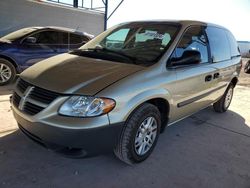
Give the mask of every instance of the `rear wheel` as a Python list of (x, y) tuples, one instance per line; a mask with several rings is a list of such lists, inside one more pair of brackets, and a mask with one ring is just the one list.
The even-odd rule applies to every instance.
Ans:
[(0, 59), (0, 86), (9, 84), (9, 83), (13, 81), (16, 75), (16, 71), (14, 66), (13, 65), (13, 64), (8, 61), (4, 59)]
[(230, 84), (224, 94), (221, 98), (220, 100), (219, 100), (215, 103), (213, 105), (215, 111), (221, 113), (227, 111), (227, 110), (229, 107), (231, 103), (233, 95), (234, 86), (231, 84)]
[(139, 108), (135, 111), (126, 123), (123, 129), (122, 133), (116, 146), (114, 150), (115, 155), (121, 160), (129, 164), (138, 163), (144, 161), (152, 152), (155, 146), (158, 139), (161, 124), (161, 120), (160, 113), (157, 107), (151, 104), (145, 103)]

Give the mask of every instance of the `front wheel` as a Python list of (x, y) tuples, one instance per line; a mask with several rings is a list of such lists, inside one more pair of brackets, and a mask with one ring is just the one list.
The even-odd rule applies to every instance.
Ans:
[(145, 103), (134, 112), (126, 123), (123, 129), (122, 133), (116, 146), (114, 150), (115, 155), (121, 160), (129, 164), (138, 163), (144, 161), (152, 152), (156, 144), (160, 132), (161, 120), (160, 113), (157, 107), (151, 104)]
[(213, 105), (215, 111), (221, 113), (226, 112), (229, 107), (231, 103), (233, 95), (234, 87), (232, 84), (230, 84), (222, 97), (215, 103)]
[(0, 59), (0, 86), (6, 85), (13, 81), (16, 75), (16, 71), (14, 66), (13, 65), (13, 64), (8, 61), (4, 59)]

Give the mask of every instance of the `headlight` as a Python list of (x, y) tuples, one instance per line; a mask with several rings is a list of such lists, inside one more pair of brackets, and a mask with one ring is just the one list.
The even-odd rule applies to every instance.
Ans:
[(90, 117), (97, 116), (108, 113), (115, 107), (115, 101), (111, 99), (105, 98), (99, 98), (88, 96), (72, 96), (61, 106), (59, 110), (59, 114), (68, 116), (81, 117)]

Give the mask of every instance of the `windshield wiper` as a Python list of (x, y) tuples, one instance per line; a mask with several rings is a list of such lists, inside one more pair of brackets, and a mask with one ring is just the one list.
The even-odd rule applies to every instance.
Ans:
[(118, 55), (124, 57), (129, 60), (134, 64), (137, 64), (137, 58), (133, 57), (130, 56), (123, 53), (124, 52), (117, 51), (102, 47), (97, 46), (96, 48), (92, 48), (82, 49), (81, 50), (87, 51), (102, 52), (107, 52), (112, 53), (116, 55)]
[[(76, 49), (69, 52), (70, 54), (79, 55), (88, 55), (86, 56), (95, 58), (95, 55), (93, 54), (92, 53), (104, 52), (109, 52), (119, 56), (119, 57), (123, 57), (124, 60), (129, 60), (129, 62), (126, 61), (120, 61), (126, 63), (131, 63), (137, 65), (148, 66), (155, 62), (152, 61), (144, 60), (136, 58), (137, 57), (132, 57), (121, 52), (116, 51), (105, 48), (88, 48), (86, 49)], [(86, 53), (91, 52), (91, 54), (93, 55), (88, 54), (90, 55), (85, 54), (86, 51)], [(113, 60), (116, 61), (118, 60)]]

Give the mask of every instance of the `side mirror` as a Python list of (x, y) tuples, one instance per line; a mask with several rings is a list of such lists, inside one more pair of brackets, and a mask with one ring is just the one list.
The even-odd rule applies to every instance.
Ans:
[(199, 64), (201, 61), (201, 53), (199, 51), (195, 50), (186, 50), (186, 52), (185, 50), (180, 58), (172, 58), (171, 60), (171, 64), (172, 66), (187, 65)]
[(28, 37), (23, 41), (26, 43), (31, 44), (35, 44), (37, 40), (35, 37)]
[(245, 64), (244, 71), (245, 73), (250, 74), (250, 60)]

